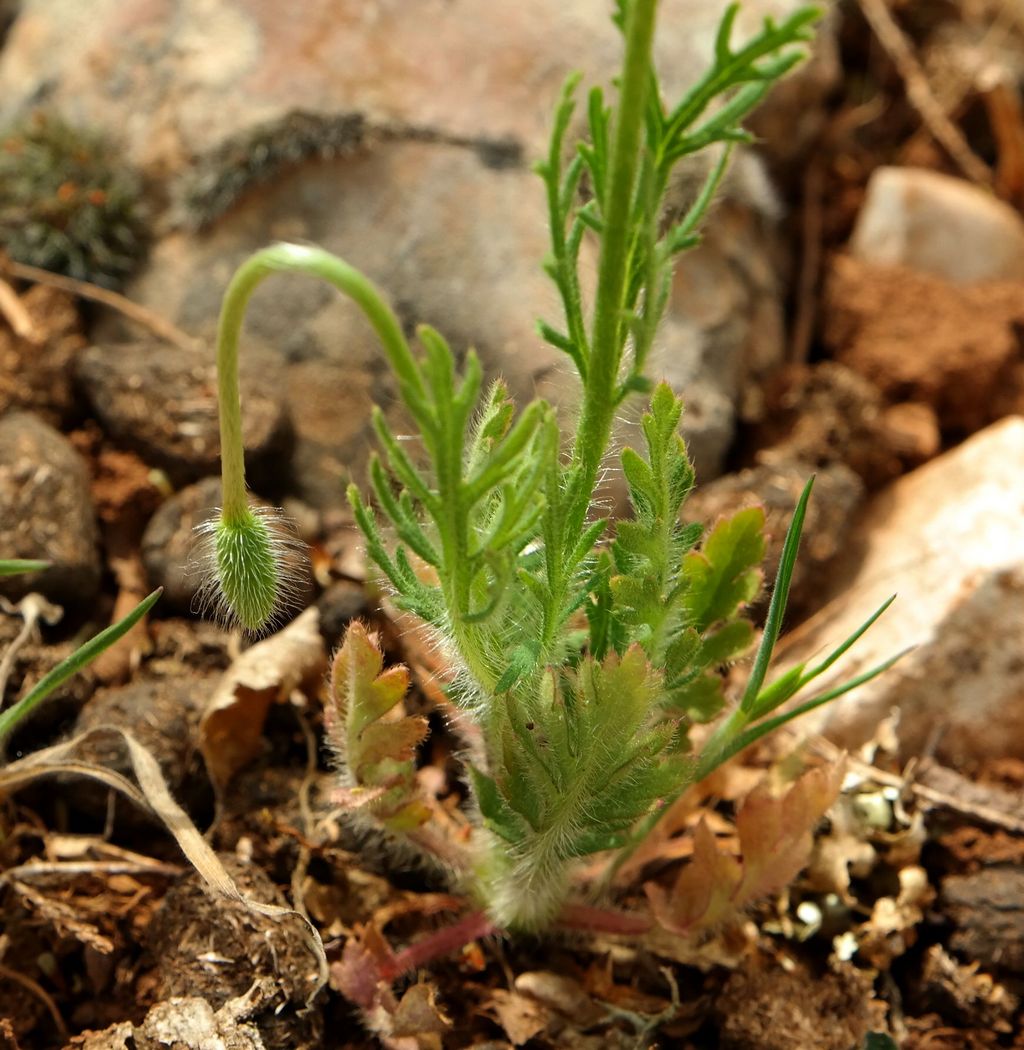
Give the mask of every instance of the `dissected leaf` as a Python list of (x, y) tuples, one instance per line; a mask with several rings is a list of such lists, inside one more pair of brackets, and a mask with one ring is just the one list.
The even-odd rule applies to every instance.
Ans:
[(764, 526), (765, 518), (763, 508), (746, 508), (719, 522), (708, 536), (699, 552), (691, 552), (685, 558), (683, 570), (688, 582), (686, 602), (690, 623), (703, 633), (716, 622), (732, 618), (740, 606), (750, 602), (760, 589), (762, 578), (760, 566), (765, 554)]
[(327, 713), (327, 735), (343, 765), (346, 782), (337, 797), (348, 810), (364, 810), (392, 831), (409, 831), (423, 824), (431, 814), (416, 783), (415, 751), (429, 731), (425, 717), (405, 715), (402, 702), (409, 686), (409, 671), (401, 664), (383, 671), (383, 655), (376, 638), (359, 622), (351, 623), (342, 646), (335, 658), (332, 673), (332, 701)]
[(721, 852), (704, 820), (695, 833), (693, 857), (670, 890), (650, 882), (644, 887), (658, 922), (672, 932), (683, 934), (714, 926), (756, 900), (779, 890), (792, 881), (809, 860), (814, 826), (837, 798), (843, 778), (843, 761), (832, 766), (808, 770), (780, 797), (773, 796), (765, 784), (755, 789), (743, 803), (736, 820), (740, 843), (740, 857)]

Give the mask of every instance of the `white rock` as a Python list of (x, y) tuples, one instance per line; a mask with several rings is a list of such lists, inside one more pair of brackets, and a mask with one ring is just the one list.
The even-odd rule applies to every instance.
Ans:
[(872, 174), (850, 243), (851, 253), (865, 261), (880, 264), (903, 265), (959, 283), (993, 280), (1024, 279), (1024, 222), (1014, 209), (964, 180), (917, 168), (881, 167)]
[(818, 659), (857, 628), (890, 594), (897, 593), (895, 604), (821, 682), (823, 690), (860, 673), (908, 647), (914, 647), (893, 669), (799, 722), (802, 732), (819, 730), (843, 746), (855, 746), (870, 738), (879, 722), (895, 708), (899, 711), (898, 735), (904, 756), (918, 753), (936, 740), (939, 757), (958, 768), (994, 756), (1024, 756), (1024, 417), (1008, 417), (891, 485), (868, 505), (860, 522), (866, 549), (855, 573), (845, 586), (835, 588), (825, 609), (784, 643), (782, 664)]

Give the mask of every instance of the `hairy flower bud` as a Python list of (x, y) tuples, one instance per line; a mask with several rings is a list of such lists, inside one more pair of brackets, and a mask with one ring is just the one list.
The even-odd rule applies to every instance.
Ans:
[(201, 607), (212, 607), (221, 619), (240, 626), (249, 633), (262, 634), (272, 627), (296, 597), (302, 583), (302, 575), (297, 564), (300, 545), (284, 518), (274, 510), (257, 507), (249, 508), (239, 518), (229, 519), (221, 512), (198, 528), (203, 537), (200, 554), (203, 578), (198, 597)]

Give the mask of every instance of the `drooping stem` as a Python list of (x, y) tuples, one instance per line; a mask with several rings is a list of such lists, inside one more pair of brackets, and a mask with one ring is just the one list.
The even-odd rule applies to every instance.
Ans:
[(319, 248), (280, 243), (252, 254), (237, 270), (225, 294), (219, 321), (217, 343), (217, 362), (221, 447), (223, 502), (222, 517), (229, 525), (242, 521), (249, 512), (245, 481), (244, 454), (239, 379), (239, 341), (246, 308), (255, 289), (265, 278), (276, 272), (302, 272), (328, 281), (360, 306), (379, 338), (401, 386), (415, 398), (422, 398), (425, 392), (420, 374), (398, 320), (375, 285), (368, 278), (339, 258)]
[(640, 160), (640, 145), (644, 127), (644, 110), (650, 85), (649, 73), (658, 0), (635, 0), (629, 5), (625, 30), (625, 59), (621, 80), (606, 202), (603, 208), (603, 229), (590, 354), (581, 420), (574, 449), (574, 460), (584, 468), (581, 496), (575, 517), (583, 519), (610, 438), (616, 402), (615, 394), (622, 355), (622, 331), (627, 275), (632, 203)]

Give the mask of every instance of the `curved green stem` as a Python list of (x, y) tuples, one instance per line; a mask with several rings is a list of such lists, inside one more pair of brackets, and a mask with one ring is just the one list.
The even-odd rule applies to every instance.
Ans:
[(302, 272), (328, 281), (360, 306), (379, 338), (400, 383), (414, 402), (422, 400), (426, 392), (420, 373), (397, 318), (375, 285), (361, 273), (339, 258), (321, 249), (291, 244), (281, 243), (254, 253), (238, 268), (226, 292), (219, 320), (217, 344), (218, 400), (219, 398), (223, 497), (223, 520), (229, 524), (237, 524), (245, 519), (249, 509), (246, 493), (238, 360), (239, 341), (246, 307), (255, 289), (267, 277), (276, 272)]

